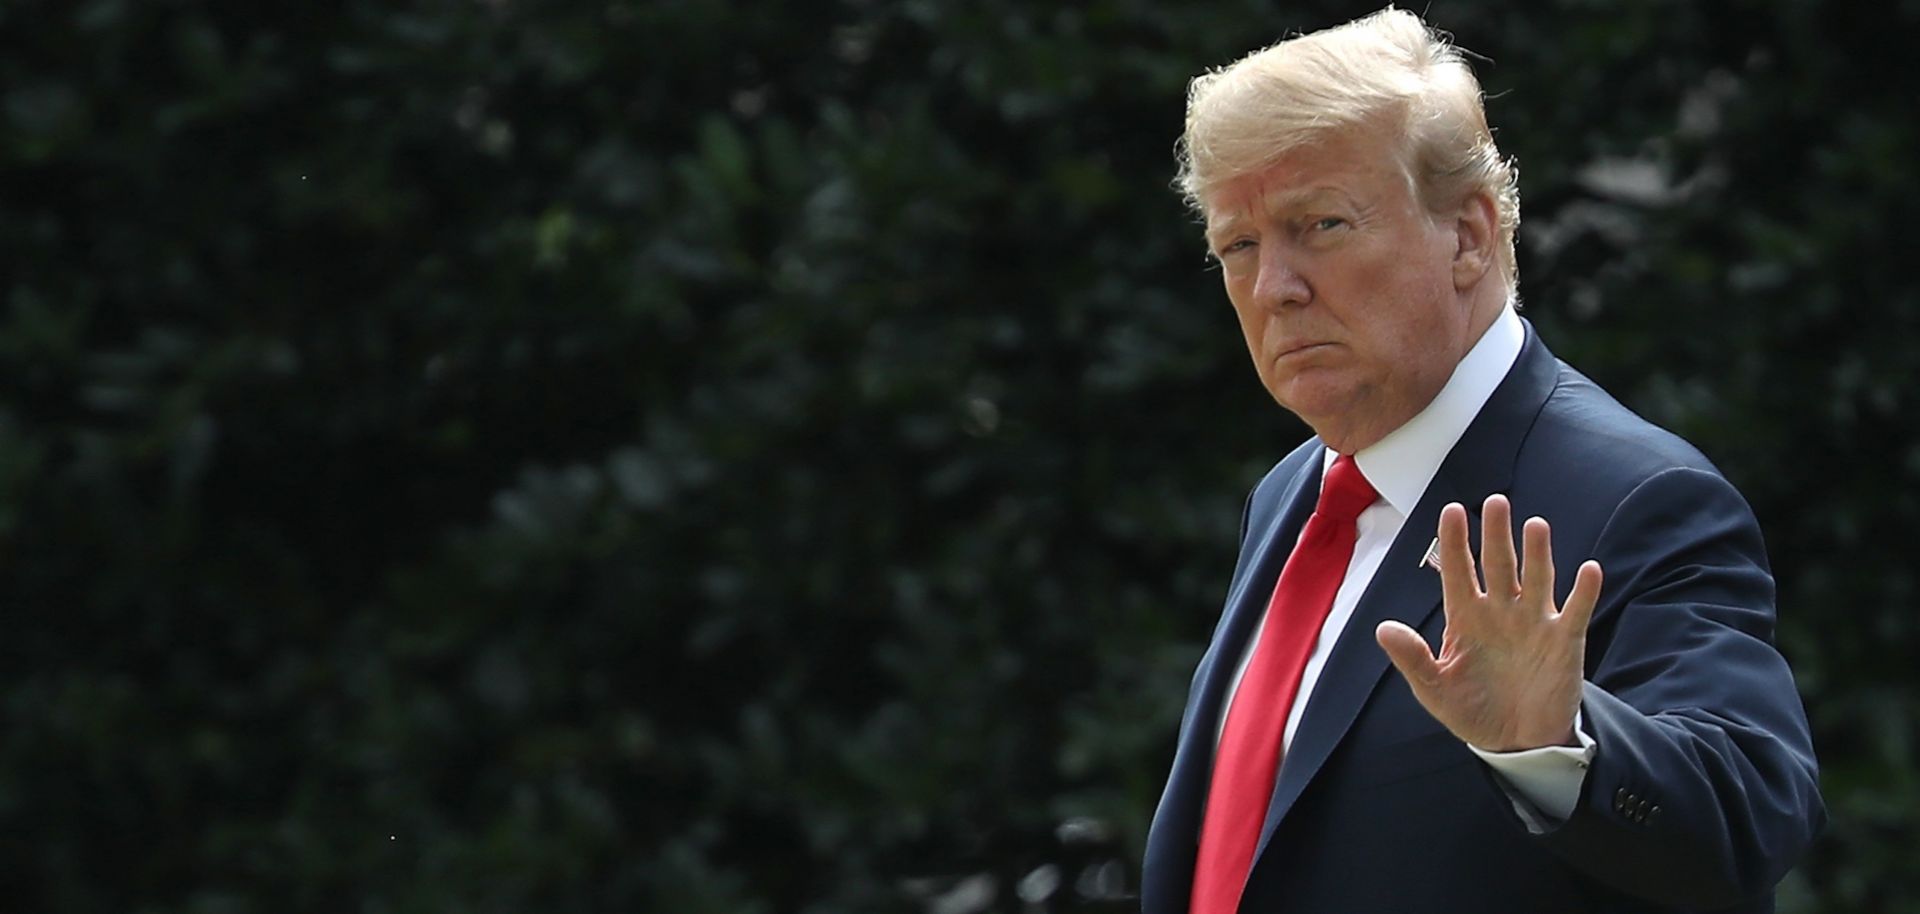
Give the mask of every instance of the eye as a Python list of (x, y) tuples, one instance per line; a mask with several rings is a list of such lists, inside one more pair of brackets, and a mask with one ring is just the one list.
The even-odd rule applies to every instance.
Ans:
[(1330, 231), (1346, 227), (1348, 223), (1344, 218), (1328, 216), (1316, 219), (1311, 224), (1312, 229), (1318, 231)]
[(1217, 251), (1216, 256), (1222, 258), (1228, 255), (1251, 248), (1254, 244), (1253, 239), (1241, 237), (1228, 242)]

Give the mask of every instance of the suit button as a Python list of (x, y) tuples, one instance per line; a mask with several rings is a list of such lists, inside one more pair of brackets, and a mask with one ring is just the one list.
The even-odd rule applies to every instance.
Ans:
[(1648, 820), (1652, 820), (1653, 818), (1657, 817), (1661, 810), (1661, 806), (1655, 805), (1648, 810), (1647, 817)]
[(1614, 808), (1616, 812), (1624, 812), (1630, 796), (1625, 788), (1621, 788), (1616, 791), (1614, 802)]

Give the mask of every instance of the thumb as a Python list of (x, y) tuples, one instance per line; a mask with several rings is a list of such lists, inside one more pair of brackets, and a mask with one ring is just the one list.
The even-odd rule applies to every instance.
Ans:
[(1376, 629), (1376, 640), (1393, 664), (1413, 685), (1421, 686), (1431, 683), (1438, 675), (1438, 663), (1424, 639), (1412, 629), (1401, 622), (1389, 620), (1381, 623)]

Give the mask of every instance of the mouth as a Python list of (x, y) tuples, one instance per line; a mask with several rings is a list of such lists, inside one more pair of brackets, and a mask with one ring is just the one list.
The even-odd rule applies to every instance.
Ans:
[(1319, 342), (1304, 342), (1285, 346), (1275, 357), (1276, 362), (1296, 356), (1308, 354), (1317, 350), (1328, 348), (1334, 345), (1333, 343)]

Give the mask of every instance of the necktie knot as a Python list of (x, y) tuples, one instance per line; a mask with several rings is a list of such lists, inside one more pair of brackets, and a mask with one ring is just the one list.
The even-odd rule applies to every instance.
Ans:
[(1329, 520), (1352, 525), (1357, 519), (1358, 515), (1377, 499), (1378, 494), (1361, 472), (1352, 456), (1342, 455), (1337, 458), (1328, 470), (1315, 511)]

